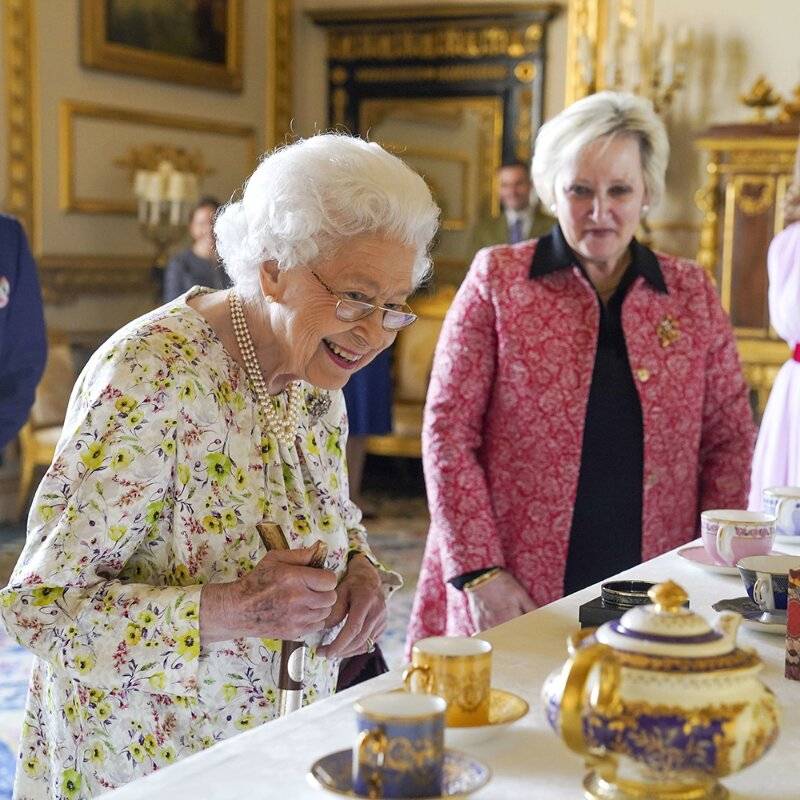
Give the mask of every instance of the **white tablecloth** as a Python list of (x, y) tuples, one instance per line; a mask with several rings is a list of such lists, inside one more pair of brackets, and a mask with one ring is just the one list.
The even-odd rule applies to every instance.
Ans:
[[(143, 798), (237, 800), (318, 798), (335, 797), (308, 784), (307, 768), (322, 755), (351, 746), (354, 739), (353, 700), (365, 694), (399, 686), (400, 672), (394, 671), (257, 729), (242, 734), (104, 796), (112, 800)], [(546, 676), (566, 659), (565, 638), (578, 627), (578, 606), (599, 594), (599, 587), (591, 587), (482, 634), (494, 644), (493, 684), (523, 696), (531, 706), (530, 713), (497, 738), (466, 749), (492, 767), (493, 779), (473, 796), (478, 800), (563, 800), (582, 797), (583, 765), (552, 732), (544, 718), (539, 692)], [(777, 694), (783, 713), (782, 731), (775, 746), (761, 761), (739, 774), (723, 780), (733, 800), (787, 800), (800, 798), (800, 683), (783, 678), (785, 638), (739, 628), (739, 644), (755, 647), (766, 665), (761, 677)], [(739, 577), (710, 574), (670, 552), (620, 575), (655, 582), (671, 578), (688, 590), (692, 608), (711, 619), (715, 614), (710, 605), (720, 599), (745, 595)], [(800, 547), (778, 545), (782, 551), (800, 554)]]

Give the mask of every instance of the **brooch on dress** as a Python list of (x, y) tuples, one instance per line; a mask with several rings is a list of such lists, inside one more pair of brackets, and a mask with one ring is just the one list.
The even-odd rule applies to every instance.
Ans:
[(315, 423), (323, 416), (327, 413), (331, 405), (330, 393), (326, 391), (316, 391), (307, 394), (305, 403), (307, 412), (309, 416), (311, 424)]
[(658, 323), (656, 330), (662, 348), (666, 348), (676, 341), (680, 338), (680, 333), (677, 321), (672, 317), (668, 315)]

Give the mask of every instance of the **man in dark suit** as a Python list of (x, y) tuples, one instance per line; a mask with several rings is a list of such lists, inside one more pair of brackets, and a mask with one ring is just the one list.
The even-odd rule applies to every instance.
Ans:
[(36, 388), (44, 369), (47, 351), (42, 301), (36, 267), (23, 228), (16, 219), (0, 214), (0, 450), (14, 438), (27, 419), (34, 397)]
[(502, 211), (499, 216), (479, 221), (474, 228), (472, 238), (472, 250), (476, 251), (483, 247), (499, 244), (513, 244), (542, 235), (550, 230), (555, 220), (541, 211), (537, 204), (531, 205), (531, 197), (532, 183), (527, 165), (521, 162), (511, 162), (500, 167), (497, 176), (499, 187), (499, 195)]

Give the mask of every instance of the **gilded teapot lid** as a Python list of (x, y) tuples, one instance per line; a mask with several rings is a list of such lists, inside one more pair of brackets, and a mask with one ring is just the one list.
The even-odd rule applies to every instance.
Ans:
[[(716, 659), (705, 663), (713, 669), (712, 664), (728, 669), (735, 667), (757, 666), (761, 662), (753, 652), (736, 649), (736, 634), (741, 618), (737, 613), (725, 612), (719, 615), (717, 627), (712, 627), (704, 617), (684, 607), (688, 594), (672, 580), (651, 587), (648, 594), (652, 604), (632, 608), (619, 619), (605, 623), (595, 633), (595, 640), (624, 653), (640, 654), (651, 657), (665, 657), (678, 670), (687, 659)], [(629, 659), (632, 666), (638, 659)], [(728, 656), (720, 661), (714, 657)]]

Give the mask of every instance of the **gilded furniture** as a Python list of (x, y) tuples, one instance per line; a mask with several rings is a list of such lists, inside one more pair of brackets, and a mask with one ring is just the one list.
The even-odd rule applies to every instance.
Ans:
[(65, 336), (51, 333), (48, 337), (48, 353), (45, 371), (37, 388), (35, 400), (28, 421), (19, 433), (20, 451), (20, 478), (17, 501), (17, 518), (22, 521), (36, 468), (50, 466), (60, 434), (70, 395), (76, 377), (71, 347)]
[(706, 181), (695, 197), (703, 216), (697, 260), (717, 282), (723, 306), (730, 316), (736, 335), (746, 377), (755, 395), (758, 414), (762, 414), (774, 379), (780, 367), (790, 355), (787, 345), (776, 336), (769, 323), (767, 253), (771, 239), (784, 228), (783, 200), (792, 177), (799, 126), (795, 123), (742, 124), (713, 126), (701, 134), (695, 145), (707, 155)]

